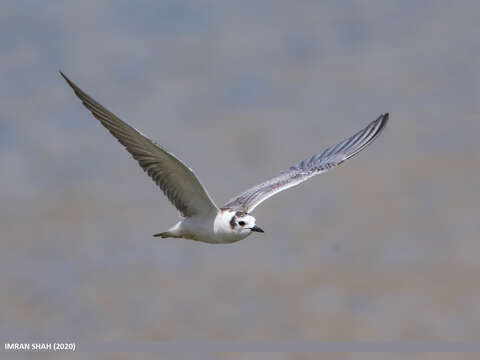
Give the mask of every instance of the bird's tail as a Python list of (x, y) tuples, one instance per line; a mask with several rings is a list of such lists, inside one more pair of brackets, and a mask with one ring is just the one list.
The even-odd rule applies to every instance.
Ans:
[(157, 237), (166, 238), (171, 237), (170, 233), (168, 232), (163, 232), (155, 234), (152, 236)]

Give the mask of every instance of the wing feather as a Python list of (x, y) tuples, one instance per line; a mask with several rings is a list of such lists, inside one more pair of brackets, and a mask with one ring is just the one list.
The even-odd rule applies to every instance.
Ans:
[(298, 164), (281, 173), (277, 176), (268, 180), (249, 189), (227, 202), (222, 208), (230, 208), (237, 211), (250, 212), (254, 210), (259, 204), (279, 192), (299, 184), (314, 176), (327, 171), (333, 167), (338, 166), (346, 160), (356, 155), (377, 138), (388, 122), (389, 114), (385, 113), (372, 122), (366, 127), (347, 139), (337, 144), (326, 149), (322, 152), (302, 161)]
[(64, 74), (60, 73), (71, 87), (86, 107), (126, 149), (162, 190), (169, 200), (180, 212), (185, 218), (198, 214), (218, 211), (218, 209), (192, 170), (171, 153), (160, 147), (140, 132), (120, 119), (84, 92)]

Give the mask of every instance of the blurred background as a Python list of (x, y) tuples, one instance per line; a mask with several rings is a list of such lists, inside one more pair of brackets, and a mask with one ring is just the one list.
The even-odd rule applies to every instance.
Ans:
[[(67, 340), (78, 342), (173, 341), (188, 345), (189, 341), (476, 341), (480, 333), (480, 226), (479, 219), (480, 50), (479, 3), (475, 1), (275, 1), (135, 1), (87, 0), (72, 2), (42, 2), (2, 0), (0, 20), (0, 338), (6, 341)], [(174, 153), (193, 168), (219, 206), (235, 194), (348, 137), (386, 111), (392, 118), (383, 135), (355, 159), (261, 204), (253, 213), (264, 232), (230, 245), (211, 245), (185, 240), (152, 238), (152, 234), (166, 230), (179, 220), (178, 213), (125, 150), (81, 104), (58, 73), (59, 69), (106, 107)]]

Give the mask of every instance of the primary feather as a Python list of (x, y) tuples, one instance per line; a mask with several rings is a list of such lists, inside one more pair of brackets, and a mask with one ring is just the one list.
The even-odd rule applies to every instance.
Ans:
[(109, 131), (127, 150), (139, 163), (140, 165), (161, 189), (170, 201), (184, 217), (190, 217), (194, 215), (210, 213), (216, 213), (218, 209), (192, 170), (176, 157), (150, 140), (140, 132), (123, 121), (84, 92), (64, 74), (60, 73), (71, 87), (86, 107)]
[(389, 114), (385, 113), (372, 122), (366, 127), (347, 139), (305, 160), (274, 177), (245, 191), (225, 204), (222, 208), (228, 208), (248, 213), (252, 211), (262, 202), (279, 192), (299, 184), (314, 176), (327, 171), (331, 168), (337, 166), (357, 154), (373, 141), (381, 133), (388, 121)]

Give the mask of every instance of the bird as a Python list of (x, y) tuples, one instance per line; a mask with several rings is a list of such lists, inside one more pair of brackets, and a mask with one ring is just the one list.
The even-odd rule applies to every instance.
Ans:
[(93, 115), (126, 149), (160, 188), (180, 213), (182, 219), (166, 231), (154, 234), (153, 237), (170, 238), (183, 238), (211, 244), (229, 244), (243, 239), (255, 232), (264, 233), (263, 229), (256, 225), (256, 219), (250, 214), (257, 206), (275, 194), (300, 184), (314, 176), (325, 172), (341, 164), (346, 160), (356, 155), (375, 140), (383, 131), (389, 119), (389, 113), (383, 114), (352, 136), (337, 144), (283, 171), (278, 175), (248, 189), (233, 198), (220, 208), (216, 205), (192, 169), (177, 157), (122, 120), (96, 101), (82, 90), (61, 71), (58, 71), (84, 105)]

